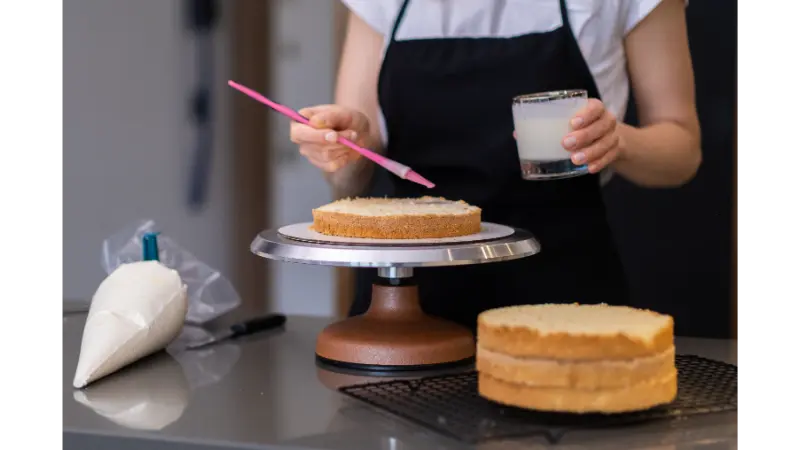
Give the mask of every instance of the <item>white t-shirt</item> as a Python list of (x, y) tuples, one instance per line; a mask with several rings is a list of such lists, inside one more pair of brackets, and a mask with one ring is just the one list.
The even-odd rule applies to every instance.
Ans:
[[(509, 37), (552, 30), (562, 26), (559, 0), (411, 0), (396, 36), (397, 40), (428, 38), (487, 37)], [(606, 107), (619, 118), (624, 116), (628, 100), (629, 86), (623, 42), (625, 36), (663, 0), (566, 0), (570, 24)], [(388, 38), (403, 0), (342, 0), (346, 6), (373, 28)], [(381, 117), (382, 132), (385, 142), (386, 130)]]

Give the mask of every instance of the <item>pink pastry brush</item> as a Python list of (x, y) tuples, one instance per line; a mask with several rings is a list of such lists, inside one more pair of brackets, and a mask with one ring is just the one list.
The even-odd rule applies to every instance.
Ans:
[[(351, 141), (340, 136), (337, 140), (340, 144), (344, 145), (350, 148), (401, 178), (420, 184), (432, 189), (435, 185), (417, 173), (407, 166), (382, 156), (374, 152), (359, 146)], [(276, 111), (300, 123), (310, 125), (309, 120), (290, 108), (272, 101), (255, 91), (230, 80), (228, 84), (246, 95), (270, 107)]]

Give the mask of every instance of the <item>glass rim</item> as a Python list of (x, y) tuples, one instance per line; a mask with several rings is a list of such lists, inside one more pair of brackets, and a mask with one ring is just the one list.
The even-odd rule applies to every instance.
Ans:
[(588, 94), (587, 90), (581, 89), (572, 89), (570, 90), (561, 90), (527, 94), (516, 96), (512, 99), (513, 104), (526, 103), (538, 103), (571, 98), (587, 98)]

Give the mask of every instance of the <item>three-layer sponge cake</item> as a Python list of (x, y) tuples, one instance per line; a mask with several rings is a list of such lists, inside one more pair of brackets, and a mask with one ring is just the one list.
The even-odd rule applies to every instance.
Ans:
[(529, 305), (488, 310), (478, 317), (478, 343), (476, 359), (479, 376), (479, 393), (484, 397), (503, 404), (538, 410), (580, 413), (611, 413), (641, 410), (671, 402), (678, 393), (672, 318), (658, 313), (625, 307), (571, 304), (567, 305)]
[(478, 233), (481, 229), (481, 209), (461, 201), (453, 201), (442, 198), (423, 197), (414, 199), (378, 198), (360, 198), (339, 200), (313, 210), (313, 229), (322, 234), (345, 237), (383, 239), (416, 239), (441, 238), (463, 236)]

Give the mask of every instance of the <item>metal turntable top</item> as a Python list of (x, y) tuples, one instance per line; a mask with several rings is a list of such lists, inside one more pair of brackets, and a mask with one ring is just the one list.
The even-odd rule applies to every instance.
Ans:
[(395, 241), (385, 244), (372, 239), (356, 240), (351, 239), (346, 242), (329, 242), (325, 237), (307, 238), (293, 237), (274, 229), (261, 232), (251, 244), (251, 251), (256, 255), (273, 260), (320, 265), (351, 267), (420, 267), (466, 265), (511, 260), (534, 255), (540, 251), (540, 245), (532, 235), (527, 231), (484, 222), (484, 229), (506, 228), (508, 232), (494, 234), (502, 237), (478, 240), (461, 240), (442, 243), (423, 243), (413, 240), (406, 240), (402, 243)]

